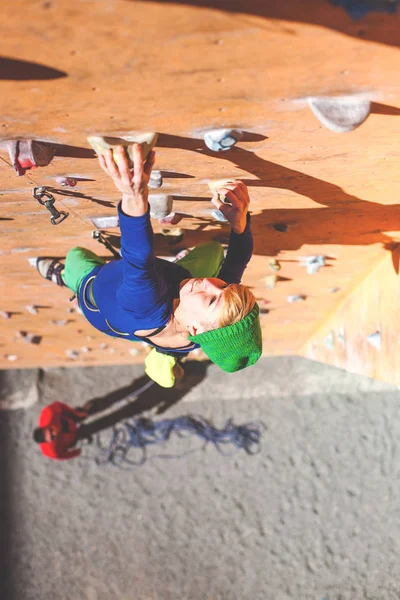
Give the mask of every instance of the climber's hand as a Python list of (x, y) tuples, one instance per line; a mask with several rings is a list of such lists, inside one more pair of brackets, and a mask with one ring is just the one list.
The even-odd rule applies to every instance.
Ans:
[(148, 183), (153, 165), (155, 161), (155, 153), (151, 151), (144, 164), (141, 148), (139, 144), (133, 144), (133, 169), (130, 169), (127, 156), (123, 147), (119, 146), (113, 150), (107, 150), (104, 155), (99, 155), (98, 159), (101, 167), (112, 179), (116, 187), (122, 194), (122, 211), (131, 216), (140, 216), (146, 213), (148, 208)]
[[(237, 180), (232, 182), (224, 184), (224, 186), (214, 193), (211, 202), (215, 205), (217, 209), (221, 211), (230, 224), (234, 232), (239, 234), (243, 233), (246, 227), (247, 220), (246, 217), (250, 200), (247, 186), (241, 180)], [(220, 195), (226, 196), (224, 202), (220, 199)]]

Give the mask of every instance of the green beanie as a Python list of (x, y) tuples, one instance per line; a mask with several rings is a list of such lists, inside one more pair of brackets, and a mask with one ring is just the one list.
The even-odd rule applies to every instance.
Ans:
[(223, 370), (230, 373), (238, 371), (256, 363), (262, 352), (262, 336), (259, 318), (259, 307), (257, 302), (251, 312), (244, 318), (238, 322), (230, 325), (193, 336), (189, 336), (190, 340), (200, 345), (202, 349), (209, 358), (213, 362)]

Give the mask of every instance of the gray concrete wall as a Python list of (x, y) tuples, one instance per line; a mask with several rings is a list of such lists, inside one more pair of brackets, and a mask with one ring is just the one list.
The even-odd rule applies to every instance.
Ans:
[[(30, 437), (43, 404), (59, 399), (77, 405), (91, 398), (118, 398), (117, 389), (130, 389), (132, 380), (143, 375), (140, 367), (57, 370), (3, 373), (2, 400), (29, 397), (29, 408), (1, 412), (1, 436), (3, 549), (7, 549), (1, 599), (38, 600), (390, 600), (400, 598), (400, 482), (399, 477), (400, 393), (396, 388), (298, 358), (262, 359), (255, 367), (231, 377), (212, 367), (190, 370), (185, 389), (171, 395), (153, 386), (144, 399), (129, 402), (132, 415), (135, 401), (157, 419), (191, 413), (206, 416), (219, 426), (231, 417), (238, 425), (261, 418), (267, 426), (259, 455), (249, 456), (242, 451), (230, 457), (221, 456), (212, 446), (202, 451), (198, 439), (171, 439), (164, 448), (154, 448), (144, 465), (127, 471), (110, 466), (99, 467), (94, 462), (94, 445), (85, 447), (82, 458), (61, 463), (43, 458)], [(166, 460), (155, 454), (185, 455)], [(155, 413), (169, 404), (170, 408), (162, 414)], [(126, 409), (125, 401), (113, 407)]]

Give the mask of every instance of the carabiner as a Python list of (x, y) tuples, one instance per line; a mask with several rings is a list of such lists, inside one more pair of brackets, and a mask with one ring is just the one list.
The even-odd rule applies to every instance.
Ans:
[[(54, 207), (55, 199), (53, 195), (43, 186), (36, 186), (33, 190), (33, 197), (51, 213), (51, 224), (55, 225), (59, 224), (69, 216), (69, 213), (63, 211), (59, 211)], [(44, 201), (43, 198), (48, 198)]]

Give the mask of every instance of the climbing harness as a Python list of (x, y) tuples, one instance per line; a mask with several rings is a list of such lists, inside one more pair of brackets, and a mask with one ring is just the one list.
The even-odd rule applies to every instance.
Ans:
[[(204, 418), (200, 416), (185, 415), (180, 417), (155, 421), (151, 419), (142, 417), (130, 419), (113, 427), (110, 441), (105, 443), (102, 438), (102, 434), (98, 433), (96, 437), (97, 450), (100, 451), (100, 456), (96, 458), (96, 464), (103, 465), (110, 463), (118, 467), (140, 466), (147, 460), (147, 446), (166, 443), (174, 432), (180, 438), (185, 438), (190, 435), (194, 435), (204, 440), (203, 449), (209, 444), (213, 445), (221, 455), (231, 455), (233, 452), (225, 452), (224, 447), (233, 446), (235, 450), (244, 450), (248, 455), (253, 455), (260, 451), (261, 436), (265, 428), (262, 422), (255, 422), (236, 426), (230, 418), (223, 428), (219, 429)], [(131, 449), (139, 449), (141, 453), (137, 460), (131, 458), (130, 453)], [(165, 455), (158, 455), (157, 458), (177, 458), (177, 456)]]
[(92, 231), (92, 237), (97, 241), (105, 246), (116, 258), (120, 259), (122, 257), (119, 253), (111, 244), (107, 239), (104, 234), (105, 233), (101, 230), (96, 230)]
[[(43, 186), (36, 186), (33, 190), (33, 197), (51, 213), (51, 223), (54, 225), (58, 225), (68, 217), (70, 214), (64, 211), (59, 211), (54, 207), (55, 199), (53, 195)], [(46, 200), (43, 199), (46, 198)]]

